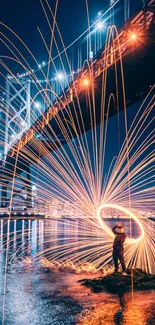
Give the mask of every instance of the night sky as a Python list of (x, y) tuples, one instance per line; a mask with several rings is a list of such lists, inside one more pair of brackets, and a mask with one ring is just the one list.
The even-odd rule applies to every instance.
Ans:
[[(26, 1), (16, 0), (13, 1), (9, 0), (4, 0), (1, 2), (0, 15), (0, 20), (14, 30), (24, 41), (33, 52), (36, 57), (38, 61), (46, 60), (46, 54), (41, 38), (37, 29), (39, 27), (48, 41), (50, 35), (46, 20), (39, 0), (31, 0)], [(86, 5), (86, 1), (84, 0), (72, 1), (74, 0), (59, 0), (57, 18), (57, 22), (59, 26), (66, 46), (81, 34), (88, 26), (87, 22)], [(97, 15), (99, 11), (104, 12), (109, 6), (109, 0), (104, 1), (102, 0), (88, 0), (89, 7), (90, 19), (91, 24), (92, 22), (97, 19)], [(122, 26), (123, 10), (123, 0), (120, 0), (117, 6), (117, 12), (115, 20), (117, 26)], [(141, 5), (141, 0), (131, 1), (131, 12), (133, 12)], [(55, 5), (55, 0), (49, 0), (49, 4), (54, 11)], [(1, 43), (1, 53), (6, 54), (7, 50)], [(4, 34), (7, 34), (6, 29)], [(5, 30), (2, 28), (3, 32)], [(45, 4), (45, 1), (42, 2)]]

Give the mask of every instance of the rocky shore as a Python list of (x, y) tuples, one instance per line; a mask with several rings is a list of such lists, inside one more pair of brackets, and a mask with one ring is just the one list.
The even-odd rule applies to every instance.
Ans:
[(133, 270), (128, 270), (126, 276), (124, 276), (120, 273), (112, 273), (102, 277), (91, 279), (87, 279), (81, 280), (81, 284), (91, 288), (92, 291), (97, 293), (98, 292), (107, 291), (113, 293), (120, 293), (132, 291), (132, 286), (134, 290), (146, 290), (155, 289), (155, 275), (149, 274), (139, 269), (135, 269)]

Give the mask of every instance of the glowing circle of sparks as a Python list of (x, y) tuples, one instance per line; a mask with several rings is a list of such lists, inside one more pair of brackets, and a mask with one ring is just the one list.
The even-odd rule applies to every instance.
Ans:
[(127, 216), (127, 218), (132, 218), (138, 225), (141, 231), (141, 235), (137, 238), (128, 238), (127, 237), (126, 242), (131, 244), (134, 243), (134, 244), (139, 242), (143, 239), (144, 235), (144, 229), (142, 224), (138, 217), (132, 212), (128, 209), (118, 205), (114, 204), (103, 204), (98, 208), (97, 215), (98, 221), (102, 228), (109, 236), (114, 237), (114, 235), (110, 228), (106, 225), (101, 216), (100, 213), (102, 209), (109, 208), (116, 209), (126, 214)]

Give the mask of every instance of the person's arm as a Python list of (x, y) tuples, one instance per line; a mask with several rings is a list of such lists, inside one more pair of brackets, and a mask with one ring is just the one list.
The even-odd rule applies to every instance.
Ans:
[(118, 233), (118, 231), (117, 233), (116, 228), (119, 226), (115, 225), (112, 229), (112, 231), (116, 236)]
[(122, 248), (123, 248), (123, 245), (125, 241), (126, 237), (125, 233), (121, 235), (120, 239)]

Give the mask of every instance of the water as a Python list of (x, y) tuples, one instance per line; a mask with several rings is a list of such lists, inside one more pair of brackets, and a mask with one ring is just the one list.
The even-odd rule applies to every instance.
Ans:
[[(82, 286), (78, 280), (85, 278), (95, 277), (95, 275), (87, 274), (75, 274), (64, 271), (51, 271), (47, 268), (42, 266), (38, 263), (38, 259), (33, 259), (33, 263), (25, 263), (25, 258), (35, 257), (38, 252), (44, 248), (48, 249), (52, 244), (58, 241), (63, 243), (70, 240), (70, 232), (76, 229), (75, 235), (76, 239), (80, 237), (78, 232), (79, 224), (67, 220), (62, 223), (55, 221), (30, 221), (19, 220), (11, 222), (10, 231), (9, 258), (10, 264), (8, 265), (6, 294), (5, 325), (25, 325), (29, 324), (34, 325), (67, 325), (82, 324), (97, 325), (101, 324), (108, 325), (144, 325), (146, 324), (151, 325), (155, 324), (154, 297), (154, 291), (148, 291), (135, 293), (132, 300), (130, 292), (121, 297), (107, 293), (102, 293), (94, 294), (89, 289)], [(1, 221), (0, 234), (0, 302), (1, 308), (3, 301), (3, 288), (4, 272), (5, 254), (4, 250), (6, 242), (5, 240), (7, 225), (7, 221)], [(138, 236), (138, 229), (134, 227), (134, 235)], [(110, 222), (110, 226), (114, 225), (115, 220)], [(126, 222), (126, 230), (128, 231), (128, 226)], [(83, 234), (87, 230), (83, 228)]]

